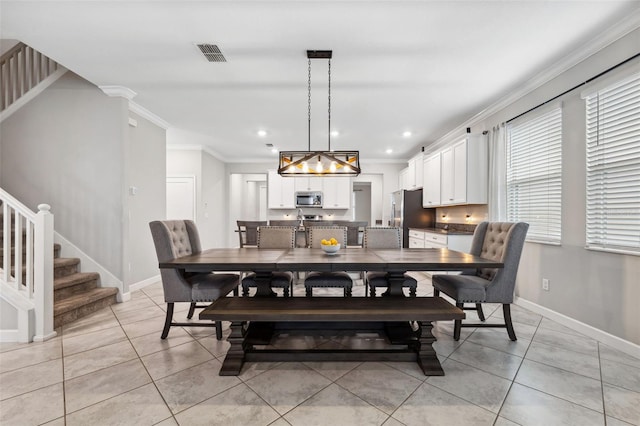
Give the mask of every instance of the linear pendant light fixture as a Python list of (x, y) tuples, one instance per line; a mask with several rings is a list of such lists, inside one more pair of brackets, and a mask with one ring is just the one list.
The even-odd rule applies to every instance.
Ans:
[[(356, 176), (360, 174), (359, 151), (331, 151), (331, 66), (332, 50), (307, 50), (308, 66), (308, 151), (280, 151), (279, 156), (279, 162), (278, 173), (283, 176)], [(310, 141), (311, 137), (311, 59), (328, 59), (328, 151), (311, 151)]]

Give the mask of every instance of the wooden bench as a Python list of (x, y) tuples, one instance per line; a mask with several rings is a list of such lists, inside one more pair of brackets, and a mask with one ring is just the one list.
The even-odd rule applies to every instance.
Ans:
[[(229, 297), (218, 299), (200, 313), (200, 320), (231, 321), (231, 333), (227, 339), (231, 345), (220, 371), (220, 376), (240, 374), (244, 361), (416, 361), (426, 375), (445, 375), (432, 345), (436, 340), (432, 333), (432, 321), (464, 319), (465, 315), (463, 311), (439, 297), (424, 297), (412, 298), (396, 297), (374, 298), (340, 298), (328, 297), (308, 298)], [(297, 329), (342, 329), (349, 328), (364, 331), (384, 332), (390, 344), (399, 345), (403, 349), (308, 349), (302, 350), (256, 349), (253, 345), (268, 345), (275, 330)], [(418, 322), (419, 327), (414, 331), (409, 322)]]

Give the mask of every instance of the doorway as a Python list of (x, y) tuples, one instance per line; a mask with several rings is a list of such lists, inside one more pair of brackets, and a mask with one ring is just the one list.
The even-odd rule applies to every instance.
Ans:
[(166, 219), (171, 220), (183, 220), (188, 219), (196, 221), (196, 187), (195, 176), (167, 176), (166, 187)]
[(372, 226), (371, 191), (371, 182), (353, 182), (353, 221), (364, 221), (368, 222), (369, 226)]

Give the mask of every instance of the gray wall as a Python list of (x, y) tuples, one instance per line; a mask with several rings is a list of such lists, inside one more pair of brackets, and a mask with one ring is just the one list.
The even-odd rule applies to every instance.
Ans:
[(57, 231), (119, 278), (123, 277), (122, 257), (123, 245), (123, 215), (124, 159), (123, 140), (126, 129), (127, 101), (121, 98), (108, 98), (96, 87), (71, 72), (67, 73), (42, 93), (0, 124), (0, 143), (3, 147), (0, 162), (0, 185), (34, 211), (39, 203), (49, 203), (55, 218), (54, 226)]
[[(166, 133), (164, 129), (133, 113), (128, 115), (137, 121), (137, 126), (128, 126), (126, 146), (127, 153), (125, 161), (127, 170), (126, 183), (123, 192), (127, 220), (125, 229), (123, 257), (125, 292), (129, 285), (149, 278), (159, 274), (156, 255), (148, 224), (149, 222), (166, 216)], [(132, 195), (129, 191), (130, 187), (136, 187), (136, 194)]]
[[(637, 306), (640, 301), (640, 256), (604, 253), (585, 249), (585, 212), (586, 208), (585, 189), (585, 106), (579, 92), (593, 86), (588, 85), (563, 97), (563, 166), (562, 246), (555, 246), (532, 243), (525, 244), (519, 272), (516, 292), (520, 297), (634, 343), (640, 344), (640, 311)], [(640, 42), (640, 29), (638, 29), (495, 114), (473, 128), (474, 132), (486, 130), (499, 123), (509, 119), (599, 73), (637, 53)], [(607, 79), (623, 74), (632, 66), (638, 66), (639, 60), (602, 77)], [(541, 291), (542, 278), (550, 279), (550, 291)]]

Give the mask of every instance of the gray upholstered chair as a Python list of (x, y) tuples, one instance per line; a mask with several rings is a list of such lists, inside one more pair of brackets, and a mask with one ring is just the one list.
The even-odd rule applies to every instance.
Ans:
[[(191, 319), (196, 308), (202, 308), (209, 305), (198, 305), (197, 302), (212, 302), (221, 297), (225, 297), (229, 293), (237, 290), (239, 283), (239, 278), (237, 274), (183, 273), (177, 269), (160, 268), (165, 301), (167, 305), (165, 324), (161, 336), (162, 340), (166, 338), (171, 326), (189, 326), (216, 327), (216, 336), (219, 341), (222, 337), (221, 322), (191, 323), (183, 323), (173, 322), (174, 302), (184, 302), (191, 303), (187, 318)], [(200, 253), (201, 249), (198, 231), (193, 221), (187, 220), (171, 220), (167, 221), (153, 221), (149, 223), (157, 255), (158, 261), (162, 262), (175, 258)]]
[(368, 226), (368, 221), (334, 221), (334, 225), (339, 226), (347, 226), (347, 245), (351, 247), (362, 247), (363, 243), (360, 240), (360, 230)]
[(247, 247), (257, 247), (257, 228), (260, 226), (265, 226), (268, 224), (267, 221), (247, 221), (237, 220), (237, 224), (238, 230), (240, 248)]
[[(363, 243), (365, 248), (376, 249), (402, 249), (402, 229), (395, 227), (365, 227)], [(388, 287), (388, 273), (381, 271), (366, 272), (364, 279), (365, 289), (365, 294), (370, 294), (371, 297), (375, 297), (377, 287)], [(405, 273), (402, 286), (409, 288), (411, 297), (415, 297), (417, 288), (417, 280)]]
[[(505, 324), (462, 324), (462, 320), (454, 320), (454, 339), (459, 341), (461, 327), (499, 327), (506, 328), (510, 339), (517, 340), (511, 319), (510, 305), (513, 301), (513, 297), (517, 272), (526, 235), (529, 225), (525, 223), (493, 222), (482, 222), (477, 227), (474, 233), (470, 252), (474, 255), (503, 262), (504, 268), (488, 268), (466, 271), (459, 275), (433, 275), (434, 296), (438, 296), (441, 291), (455, 300), (457, 306), (463, 309), (469, 309), (476, 310), (481, 321), (485, 321), (481, 303), (502, 303)], [(475, 308), (465, 308), (464, 303), (475, 303)]]
[[(295, 228), (290, 226), (259, 226), (257, 232), (257, 245), (258, 249), (286, 249), (295, 247)], [(283, 288), (283, 297), (288, 297), (293, 291), (293, 274), (290, 272), (284, 272), (276, 271), (272, 273), (271, 288)], [(255, 273), (249, 273), (242, 281), (243, 296), (248, 296), (250, 287), (256, 287)]]
[[(306, 276), (304, 283), (307, 298), (313, 296), (313, 288), (321, 287), (322, 288), (344, 288), (344, 297), (351, 297), (353, 282), (348, 272), (309, 272)], [(309, 229), (309, 248), (320, 248), (322, 239), (328, 240), (332, 237), (336, 239), (341, 246), (341, 250), (346, 250), (347, 234), (347, 228), (338, 226), (311, 226)]]

